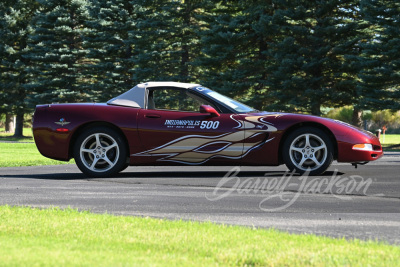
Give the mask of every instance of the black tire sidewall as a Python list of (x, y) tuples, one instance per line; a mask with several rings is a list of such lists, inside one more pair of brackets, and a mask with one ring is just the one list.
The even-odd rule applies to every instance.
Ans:
[(310, 133), (308, 134), (313, 134), (319, 137), (324, 141), (327, 148), (327, 156), (325, 162), (317, 169), (310, 171), (309, 175), (317, 175), (322, 174), (328, 169), (331, 164), (333, 160), (333, 144), (330, 138), (326, 132), (320, 129), (312, 127), (303, 127), (293, 131), (293, 132), (288, 135), (284, 142), (283, 147), (282, 156), (284, 161), (286, 165), (290, 171), (296, 170), (296, 172), (303, 175), (306, 171), (300, 169), (296, 167), (290, 158), (289, 152), (290, 150), (290, 146), (294, 139), (300, 135)]
[[(92, 177), (108, 177), (112, 175), (116, 174), (122, 170), (126, 164), (127, 156), (128, 151), (125, 142), (121, 136), (118, 132), (108, 127), (96, 127), (92, 128), (89, 128), (85, 130), (79, 135), (74, 144), (73, 149), (73, 153), (76, 164), (81, 171), (86, 175)], [(83, 141), (89, 136), (96, 133), (101, 133), (106, 134), (114, 138), (118, 146), (119, 150), (119, 157), (116, 164), (110, 169), (104, 172), (96, 172), (89, 170), (81, 160), (80, 155), (80, 148)]]

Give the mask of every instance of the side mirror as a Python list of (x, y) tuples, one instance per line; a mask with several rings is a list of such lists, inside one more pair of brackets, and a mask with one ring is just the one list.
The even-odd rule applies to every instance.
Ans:
[(208, 105), (201, 105), (200, 108), (200, 113), (209, 113), (211, 117), (219, 117), (220, 115), (212, 106)]

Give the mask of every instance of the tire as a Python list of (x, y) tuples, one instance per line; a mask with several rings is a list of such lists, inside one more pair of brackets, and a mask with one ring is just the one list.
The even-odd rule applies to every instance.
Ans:
[(119, 171), (121, 172), (128, 168), (130, 166), (129, 163), (125, 163), (125, 164), (121, 170)]
[(317, 128), (309, 127), (303, 127), (296, 130), (289, 134), (283, 145), (283, 159), (286, 165), (289, 169), (291, 171), (295, 170), (297, 173), (302, 174), (309, 171), (309, 175), (316, 175), (323, 174), (330, 166), (333, 160), (333, 145), (331, 140), (327, 134), (324, 131)]
[(79, 169), (86, 175), (90, 177), (107, 177), (118, 173), (124, 168), (127, 160), (127, 153), (128, 155), (127, 147), (121, 135), (111, 128), (105, 127), (94, 127), (83, 132), (77, 139), (75, 143), (73, 152), (76, 163)]

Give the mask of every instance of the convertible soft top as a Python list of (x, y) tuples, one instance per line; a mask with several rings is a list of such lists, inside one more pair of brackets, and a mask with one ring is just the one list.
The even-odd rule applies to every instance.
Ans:
[(148, 82), (142, 83), (137, 85), (128, 91), (108, 101), (107, 104), (112, 105), (125, 106), (139, 108), (144, 108), (146, 99), (146, 89), (153, 87), (175, 87), (185, 89), (201, 86), (202, 85), (196, 84), (187, 83), (169, 82)]

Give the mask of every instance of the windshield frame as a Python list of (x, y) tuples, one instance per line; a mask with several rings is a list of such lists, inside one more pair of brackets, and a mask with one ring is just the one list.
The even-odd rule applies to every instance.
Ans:
[[(238, 101), (226, 96), (219, 93), (206, 87), (200, 86), (196, 86), (198, 87), (193, 87), (189, 89), (195, 93), (199, 94), (204, 98), (211, 100), (211, 102), (215, 102), (229, 110), (233, 113), (238, 114), (243, 114), (247, 113), (256, 112), (257, 111), (253, 108)], [(225, 101), (222, 100), (227, 100)]]

